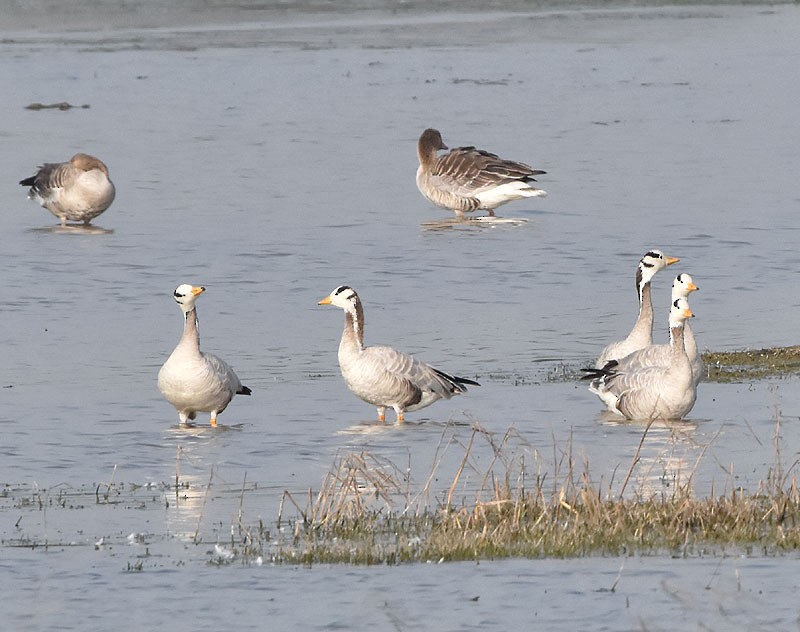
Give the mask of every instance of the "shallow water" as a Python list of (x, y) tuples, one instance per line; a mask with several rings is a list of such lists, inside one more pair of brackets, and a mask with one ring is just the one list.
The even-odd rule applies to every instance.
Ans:
[[(682, 262), (655, 278), (654, 302), (663, 340), (671, 277), (689, 271), (702, 290), (691, 297), (700, 347), (714, 350), (793, 344), (798, 300), (788, 291), (798, 265), (796, 172), (800, 86), (796, 80), (798, 7), (698, 7), (476, 14), (460, 11), (369, 12), (253, 14), (227, 7), (224, 20), (217, 13), (148, 13), (92, 13), (92, 28), (35, 14), (44, 1), (16, 11), (0, 33), (0, 79), (14, 90), (4, 104), (0, 230), (5, 234), (1, 382), (3, 386), (0, 533), (9, 622), (30, 624), (34, 594), (36, 627), (105, 629), (109, 617), (136, 611), (128, 627), (194, 628), (178, 614), (188, 607), (209, 622), (257, 628), (267, 615), (277, 628), (332, 629), (370, 623), (384, 629), (504, 629), (539, 620), (546, 629), (569, 627), (564, 610), (597, 629), (653, 628), (678, 605), (683, 627), (730, 624), (730, 606), (753, 627), (786, 627), (798, 614), (785, 601), (794, 588), (793, 559), (627, 559), (616, 592), (610, 594), (621, 560), (527, 561), (372, 569), (209, 565), (215, 539), (224, 543), (241, 510), (246, 521), (274, 522), (283, 489), (300, 497), (320, 485), (338, 453), (364, 450), (410, 468), (414, 482), (425, 481), (443, 437), (466, 443), (473, 422), (500, 437), (511, 425), (524, 437), (512, 445), (551, 475), (568, 452), (613, 494), (630, 466), (644, 427), (608, 420), (584, 385), (557, 377), (590, 362), (606, 341), (624, 336), (635, 318), (634, 265), (648, 248), (659, 247)], [(800, 388), (793, 377), (756, 383), (703, 385), (687, 422), (649, 431), (631, 486), (664, 491), (691, 472), (695, 493), (759, 485), (775, 462), (774, 434), (780, 418), (784, 463), (797, 457)], [(373, 409), (346, 392), (335, 361), (343, 314), (315, 303), (341, 282), (357, 288), (365, 304), (367, 342), (393, 344), (451, 372), (482, 381), (466, 395), (410, 415), (404, 427), (376, 425)], [(509, 204), (498, 213), (517, 222), (459, 224), (421, 198), (414, 184), (416, 137), (428, 125), (440, 128), (448, 145), (476, 144), (543, 169), (547, 198)], [(230, 361), (254, 396), (236, 398), (219, 420), (227, 429), (177, 430), (177, 416), (156, 390), (155, 375), (179, 337), (182, 319), (170, 295), (180, 282), (203, 283), (209, 290), (198, 304), (203, 346)], [(63, 160), (82, 149), (105, 159), (119, 194), (94, 231), (63, 230), (15, 184), (43, 161)], [(453, 443), (435, 484), (446, 490), (460, 455)], [(89, 109), (31, 111), (25, 105), (63, 101)], [(334, 584), (337, 604), (308, 613), (308, 599), (329, 602)], [(176, 500), (168, 487), (177, 475), (188, 491)], [(481, 471), (465, 474), (464, 490), (476, 489)], [(714, 578), (706, 601), (695, 597)], [(124, 572), (144, 559), (143, 573)]]

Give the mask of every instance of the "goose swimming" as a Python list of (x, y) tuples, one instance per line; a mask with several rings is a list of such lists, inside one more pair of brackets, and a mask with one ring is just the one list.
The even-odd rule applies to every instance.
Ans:
[(319, 305), (332, 305), (342, 308), (345, 313), (345, 324), (338, 351), (340, 369), (346, 385), (353, 393), (366, 402), (376, 406), (379, 420), (384, 422), (386, 408), (393, 408), (399, 423), (403, 423), (405, 412), (415, 411), (430, 405), (440, 399), (449, 399), (453, 396), (467, 391), (467, 385), (480, 386), (476, 381), (449, 375), (408, 355), (388, 346), (365, 346), (363, 341), (364, 325), (364, 313), (360, 298), (351, 287), (343, 285), (333, 290), (330, 295), (319, 301)]

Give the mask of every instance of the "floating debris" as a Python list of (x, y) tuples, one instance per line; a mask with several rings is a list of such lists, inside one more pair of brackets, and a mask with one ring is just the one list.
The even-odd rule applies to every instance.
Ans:
[(77, 105), (73, 105), (67, 102), (61, 102), (49, 104), (44, 104), (35, 102), (24, 107), (27, 109), (36, 111), (44, 109), (57, 109), (63, 111), (75, 108), (76, 109), (90, 109), (90, 104)]

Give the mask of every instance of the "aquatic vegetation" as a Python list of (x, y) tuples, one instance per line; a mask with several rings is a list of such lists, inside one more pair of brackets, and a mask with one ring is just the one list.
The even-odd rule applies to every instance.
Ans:
[(777, 377), (800, 372), (800, 346), (789, 346), (750, 350), (719, 352), (707, 352), (702, 356), (706, 369), (706, 379), (713, 381), (724, 382), (739, 381), (772, 377)]
[[(570, 557), (592, 555), (666, 554), (680, 556), (737, 553), (775, 554), (800, 548), (800, 495), (792, 469), (783, 470), (776, 444), (776, 463), (754, 494), (732, 486), (722, 493), (696, 499), (691, 492), (691, 471), (679, 483), (656, 493), (642, 488), (627, 491), (638, 463), (638, 452), (622, 485), (594, 483), (587, 464), (577, 470), (569, 449), (557, 457), (552, 473), (544, 473), (518, 450), (521, 437), (511, 428), (501, 440), (475, 426), (449, 486), (434, 493), (430, 486), (435, 477), (444, 481), (436, 463), (422, 488), (414, 491), (409, 470), (367, 452), (345, 454), (338, 457), (316, 496), (302, 508), (288, 491), (284, 495), (300, 514), (267, 546), (256, 551), (277, 563), (304, 564), (324, 563), (387, 564), (523, 557)], [(491, 442), (494, 458), (480, 476), (470, 478), (481, 482), (468, 493), (462, 489), (461, 480), (477, 460), (472, 447), (477, 439)]]

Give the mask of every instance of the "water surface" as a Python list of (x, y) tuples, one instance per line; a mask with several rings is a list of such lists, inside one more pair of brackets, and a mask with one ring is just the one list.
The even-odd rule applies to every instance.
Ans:
[[(499, 436), (512, 426), (525, 438), (512, 446), (550, 473), (568, 452), (610, 490), (630, 465), (644, 427), (609, 420), (584, 385), (557, 377), (589, 363), (607, 341), (624, 336), (635, 319), (634, 271), (639, 257), (654, 246), (682, 260), (653, 283), (658, 335), (663, 341), (672, 273), (689, 271), (702, 290), (691, 297), (700, 348), (717, 350), (795, 344), (797, 301), (791, 291), (797, 255), (797, 101), (797, 6), (673, 7), (610, 10), (493, 11), (359, 11), (273, 13), (160, 11), (102, 12), (87, 1), (72, 18), (38, 20), (42, 2), (17, 10), (1, 32), (0, 78), (14, 89), (4, 103), (0, 230), (4, 231), (2, 414), (0, 534), (8, 621), (43, 628), (98, 629), (132, 611), (127, 628), (195, 629), (189, 611), (210, 622), (260, 629), (267, 615), (276, 628), (328, 629), (372, 624), (382, 629), (503, 629), (541, 620), (545, 629), (569, 628), (564, 611), (599, 629), (652, 628), (678, 608), (681, 626), (730, 624), (729, 604), (755, 628), (797, 620), (786, 599), (794, 584), (790, 559), (661, 559), (608, 560), (524, 561), (376, 569), (208, 564), (239, 520), (274, 522), (283, 489), (300, 496), (318, 487), (338, 454), (364, 450), (411, 468), (413, 481), (425, 481), (443, 435), (465, 441), (474, 423)], [(780, 419), (782, 459), (790, 465), (797, 456), (798, 380), (791, 378), (763, 382), (701, 385), (697, 404), (684, 424), (651, 429), (632, 483), (640, 490), (666, 491), (690, 471), (697, 495), (739, 486), (754, 490), (775, 463), (775, 424)], [(466, 395), (409, 415), (406, 426), (377, 426), (372, 408), (346, 392), (335, 361), (343, 314), (316, 303), (342, 282), (357, 288), (366, 306), (366, 342), (391, 344), (484, 385)], [(449, 145), (475, 144), (547, 170), (539, 181), (549, 197), (504, 206), (499, 213), (519, 223), (457, 226), (420, 196), (414, 184), (416, 138), (428, 126), (438, 127)], [(203, 347), (229, 360), (254, 396), (237, 398), (219, 419), (229, 429), (184, 431), (155, 386), (156, 372), (178, 340), (183, 321), (170, 293), (181, 282), (204, 284), (209, 290), (198, 303)], [(119, 195), (94, 232), (64, 231), (15, 184), (43, 162), (63, 160), (82, 149), (108, 163)], [(63, 101), (90, 108), (31, 111), (25, 105)], [(459, 455), (454, 447), (437, 484), (448, 487)], [(464, 477), (465, 491), (477, 486), (478, 468)], [(190, 491), (174, 499), (176, 474)], [(332, 605), (309, 613), (308, 600)], [(695, 598), (709, 584), (708, 601)]]

